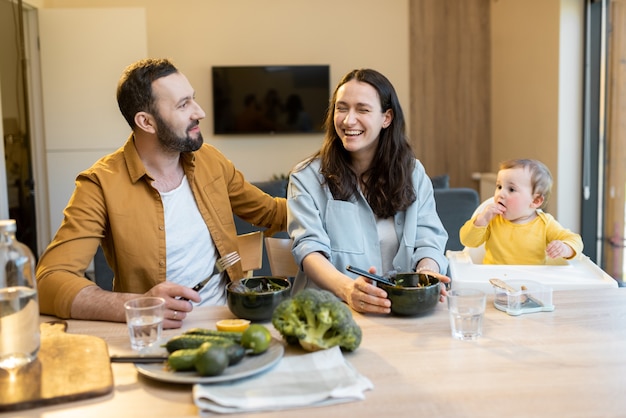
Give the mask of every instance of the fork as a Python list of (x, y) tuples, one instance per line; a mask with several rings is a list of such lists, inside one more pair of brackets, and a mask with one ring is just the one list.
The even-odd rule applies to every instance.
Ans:
[[(200, 291), (208, 282), (214, 274), (220, 273), (224, 271), (236, 263), (241, 259), (238, 252), (231, 252), (220, 258), (216, 262), (212, 274), (194, 286), (192, 289), (196, 291)], [(182, 298), (181, 296), (180, 300), (189, 300), (186, 298)]]

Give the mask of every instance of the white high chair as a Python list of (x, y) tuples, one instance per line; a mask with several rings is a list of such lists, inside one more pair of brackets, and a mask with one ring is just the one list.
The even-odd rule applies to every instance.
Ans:
[[(489, 278), (499, 278), (503, 280), (516, 279), (533, 280), (549, 286), (554, 290), (571, 290), (603, 287), (618, 288), (617, 281), (611, 277), (586, 256), (582, 254), (571, 260), (555, 260), (552, 264), (542, 265), (486, 265), (482, 263), (485, 253), (484, 245), (474, 248), (466, 247), (461, 251), (447, 251), (446, 255), (450, 264), (451, 288), (469, 287), (477, 288), (488, 293), (493, 293), (493, 287), (489, 282)], [(473, 217), (484, 209), (485, 205), (493, 202), (493, 196), (481, 203), (471, 216)]]

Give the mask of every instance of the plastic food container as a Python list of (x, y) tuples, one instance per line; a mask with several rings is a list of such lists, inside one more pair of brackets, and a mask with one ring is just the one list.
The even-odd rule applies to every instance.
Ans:
[(552, 288), (530, 280), (510, 280), (504, 282), (512, 288), (520, 290), (514, 292), (503, 289), (499, 287), (493, 286), (495, 292), (494, 305), (496, 308), (509, 314), (515, 316), (527, 313), (553, 311), (555, 308), (552, 301)]

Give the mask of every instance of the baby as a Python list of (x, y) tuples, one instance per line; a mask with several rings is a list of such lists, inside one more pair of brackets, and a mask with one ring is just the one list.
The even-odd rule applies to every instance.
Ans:
[(465, 223), (460, 230), (460, 239), (462, 244), (468, 247), (477, 247), (484, 243), (485, 251), (484, 264), (545, 264), (548, 257), (555, 259), (561, 257), (569, 260), (582, 253), (583, 245), (581, 237), (560, 225), (553, 216), (541, 210), (546, 206), (552, 185), (552, 177), (548, 168), (538, 160), (520, 159), (501, 163), (497, 176), (495, 192), (493, 202), (488, 203), (481, 212)]

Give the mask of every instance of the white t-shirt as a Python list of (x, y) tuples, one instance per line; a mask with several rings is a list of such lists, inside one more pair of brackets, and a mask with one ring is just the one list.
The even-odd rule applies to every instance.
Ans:
[(394, 217), (384, 218), (377, 218), (377, 227), (380, 247), (381, 251), (382, 265), (383, 271), (377, 273), (382, 276), (383, 275), (394, 269), (393, 264), (393, 260), (399, 248), (399, 243), (394, 224)]
[[(211, 274), (217, 258), (216, 248), (209, 231), (201, 216), (196, 202), (185, 175), (180, 185), (176, 188), (168, 192), (160, 193), (164, 208), (166, 240), (166, 274), (167, 280), (188, 287), (193, 287)], [(200, 294), (202, 301), (197, 305), (226, 305), (226, 275), (217, 273), (201, 290)]]

